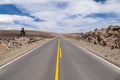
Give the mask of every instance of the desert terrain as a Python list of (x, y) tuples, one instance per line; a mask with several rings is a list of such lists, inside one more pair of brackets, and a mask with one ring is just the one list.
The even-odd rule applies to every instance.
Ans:
[[(120, 67), (120, 26), (115, 26), (111, 25), (106, 28), (99, 29), (95, 29), (95, 30), (83, 33), (77, 33), (61, 34), (61, 36), (67, 39), (68, 39), (73, 42), (90, 51), (99, 56), (107, 60)], [(20, 35), (20, 30), (0, 30), (0, 66), (8, 62), (25, 53), (36, 47), (45, 42), (59, 36), (55, 33), (49, 32), (35, 31), (25, 30), (26, 34), (26, 35), (22, 37)]]
[(120, 26), (115, 25), (111, 25), (106, 28), (99, 29), (95, 29), (95, 30), (83, 33), (76, 33), (62, 34), (63, 37), (70, 40), (71, 41), (90, 51), (99, 56), (107, 60), (120, 67)]
[(49, 32), (35, 31), (25, 30), (25, 34), (26, 32), (25, 36), (22, 36), (21, 38), (20, 34), (20, 30), (0, 30), (0, 66), (1, 66), (6, 63), (25, 53), (36, 47), (45, 42), (56, 37), (56, 34), (54, 33)]

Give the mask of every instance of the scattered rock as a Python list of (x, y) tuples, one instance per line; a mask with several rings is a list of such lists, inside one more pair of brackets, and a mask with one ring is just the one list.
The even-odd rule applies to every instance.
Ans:
[(78, 36), (78, 33), (76, 37), (77, 40), (81, 40), (95, 44), (97, 44), (103, 46), (110, 46), (112, 50), (113, 49), (120, 49), (120, 26), (115, 26), (111, 25), (107, 28), (103, 28), (99, 30), (97, 28), (93, 31), (88, 32), (84, 33), (81, 34), (80, 32)]
[(32, 44), (34, 42), (36, 42), (40, 40), (43, 40), (43, 38), (39, 37), (16, 37), (8, 38), (10, 37), (7, 38), (6, 36), (4, 39), (3, 37), (0, 41), (0, 45), (2, 48), (0, 49), (2, 52), (4, 47), (5, 50), (12, 50), (10, 49), (20, 48), (27, 45)]

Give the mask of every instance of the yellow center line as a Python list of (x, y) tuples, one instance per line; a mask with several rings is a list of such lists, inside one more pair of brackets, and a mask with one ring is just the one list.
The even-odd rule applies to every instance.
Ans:
[(60, 58), (62, 58), (62, 48), (60, 48)]
[(62, 49), (60, 47), (60, 40), (59, 38), (58, 43), (57, 54), (56, 59), (56, 63), (55, 76), (55, 80), (59, 80), (59, 66), (60, 58), (62, 58)]

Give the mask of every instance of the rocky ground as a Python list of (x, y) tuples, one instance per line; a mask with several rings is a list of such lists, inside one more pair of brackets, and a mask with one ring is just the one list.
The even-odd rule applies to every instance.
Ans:
[(42, 43), (46, 41), (55, 37), (57, 36), (53, 33), (42, 32), (36, 31), (27, 31), (27, 32), (25, 37), (20, 37), (19, 35), (19, 31), (0, 31), (0, 66), (12, 60), (21, 55), (34, 48), (38, 46)]
[(99, 30), (96, 29), (93, 31), (88, 32), (84, 33), (75, 33), (67, 34), (63, 34), (63, 38), (64, 37), (72, 41), (81, 46), (94, 53), (111, 62), (120, 67), (120, 26), (111, 26), (113, 25), (109, 26), (108, 28), (104, 28)]

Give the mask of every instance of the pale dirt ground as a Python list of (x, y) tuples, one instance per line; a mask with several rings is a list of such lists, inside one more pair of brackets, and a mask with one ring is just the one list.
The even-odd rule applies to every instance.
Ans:
[(25, 53), (38, 46), (42, 43), (51, 39), (44, 39), (39, 41), (38, 41), (28, 45), (26, 45), (21, 48), (17, 48), (13, 50), (7, 51), (8, 52), (5, 51), (3, 45), (1, 48), (3, 47), (4, 53), (1, 53), (0, 51), (0, 66), (1, 66), (12, 60)]
[(111, 50), (110, 47), (105, 47), (98, 45), (97, 45), (87, 42), (80, 40), (79, 41), (74, 39), (68, 39), (71, 41), (75, 43), (88, 50), (101, 57), (105, 59), (118, 66), (119, 68), (120, 66), (120, 49), (115, 49)]

